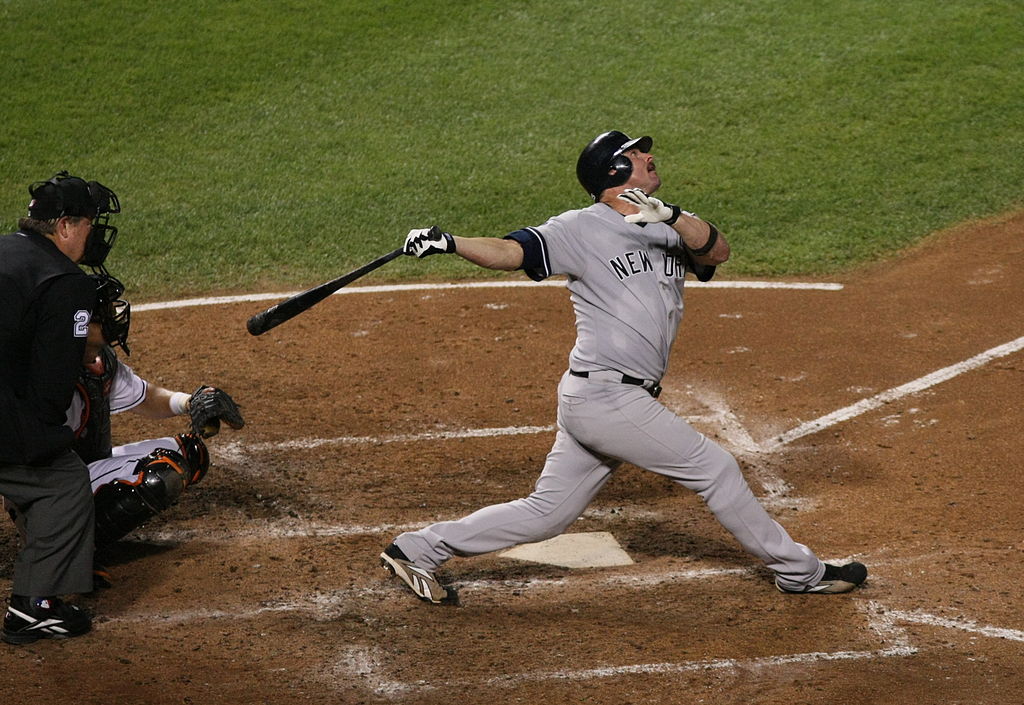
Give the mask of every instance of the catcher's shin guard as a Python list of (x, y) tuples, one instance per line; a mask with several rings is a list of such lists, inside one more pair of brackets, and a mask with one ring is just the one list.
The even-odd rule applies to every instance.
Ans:
[(191, 470), (181, 454), (173, 450), (159, 449), (138, 460), (133, 481), (119, 480), (100, 487), (94, 495), (96, 525), (95, 536), (96, 546), (103, 546), (119, 540), (157, 514), (173, 505), (189, 482)]
[(199, 482), (205, 475), (209, 468), (210, 458), (208, 450), (202, 438), (197, 433), (185, 433), (175, 436), (180, 452), (188, 467), (186, 471), (186, 486)]

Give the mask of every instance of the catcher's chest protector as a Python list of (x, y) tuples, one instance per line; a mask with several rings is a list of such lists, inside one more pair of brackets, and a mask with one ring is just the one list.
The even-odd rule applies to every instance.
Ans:
[(109, 396), (119, 362), (115, 353), (111, 347), (106, 346), (101, 350), (98, 367), (83, 369), (76, 389), (84, 400), (83, 417), (72, 448), (80, 457), (86, 463), (110, 457), (112, 446), (111, 419)]

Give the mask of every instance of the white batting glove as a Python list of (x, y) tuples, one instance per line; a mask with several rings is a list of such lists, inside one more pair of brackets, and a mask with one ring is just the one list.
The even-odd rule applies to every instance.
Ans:
[(426, 229), (411, 229), (405, 239), (404, 254), (421, 258), (436, 254), (454, 253), (456, 248), (454, 240), (451, 234), (441, 231), (436, 225)]
[(631, 223), (651, 223), (664, 222), (670, 225), (676, 221), (682, 210), (677, 206), (665, 203), (659, 199), (648, 195), (641, 188), (631, 188), (618, 195), (619, 198), (639, 208), (639, 212), (625, 216), (625, 221)]

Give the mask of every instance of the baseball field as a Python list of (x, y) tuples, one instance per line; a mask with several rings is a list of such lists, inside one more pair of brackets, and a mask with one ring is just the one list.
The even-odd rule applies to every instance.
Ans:
[[(21, 703), (517, 703), (1020, 703), (1024, 621), (1017, 588), (1024, 552), (1020, 515), (1024, 256), (1021, 14), (1014, 2), (890, 3), (537, 3), (70, 3), (0, 3), (0, 61), (7, 79), (0, 159), (0, 208), (12, 231), (27, 202), (26, 185), (63, 168), (112, 187), (122, 199), (121, 236), (107, 263), (133, 303), (130, 365), (146, 379), (181, 391), (215, 383), (239, 400), (248, 424), (210, 440), (213, 468), (174, 507), (120, 543), (111, 565), (114, 587), (78, 599), (97, 616), (91, 636), (0, 650), (2, 692)], [(555, 388), (574, 338), (572, 310), (562, 283), (530, 284), (523, 275), (489, 276), (454, 257), (401, 258), (260, 338), (246, 333), (245, 319), (287, 294), (334, 277), (398, 246), (408, 229), (437, 223), (459, 235), (499, 235), (587, 202), (572, 173), (578, 151), (594, 134), (612, 128), (652, 135), (665, 197), (718, 223), (733, 245), (733, 258), (710, 285), (687, 283), (687, 310), (661, 401), (736, 455), (754, 491), (791, 534), (829, 561), (863, 561), (871, 573), (865, 586), (846, 596), (783, 596), (691, 493), (628, 465), (620, 469), (569, 533), (609, 538), (629, 560), (620, 565), (572, 568), (496, 555), (452, 560), (441, 573), (462, 595), (459, 607), (423, 605), (380, 568), (376, 556), (395, 534), (528, 494), (554, 437)], [(185, 430), (125, 414), (114, 419), (116, 443)], [(0, 588), (8, 589), (18, 538), (13, 526), (0, 533)]]

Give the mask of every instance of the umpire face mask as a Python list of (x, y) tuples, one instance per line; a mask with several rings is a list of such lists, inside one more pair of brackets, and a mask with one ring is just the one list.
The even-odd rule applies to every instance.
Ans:
[(102, 215), (94, 219), (90, 233), (87, 239), (83, 257), (79, 263), (90, 267), (101, 268), (115, 241), (118, 232), (116, 227), (106, 224), (107, 215)]
[(92, 222), (92, 228), (87, 240), (84, 254), (80, 264), (91, 267), (102, 269), (105, 260), (113, 246), (119, 229), (109, 224), (110, 215), (120, 213), (120, 204), (115, 192), (95, 181), (88, 184), (91, 198), (96, 206), (97, 213)]

